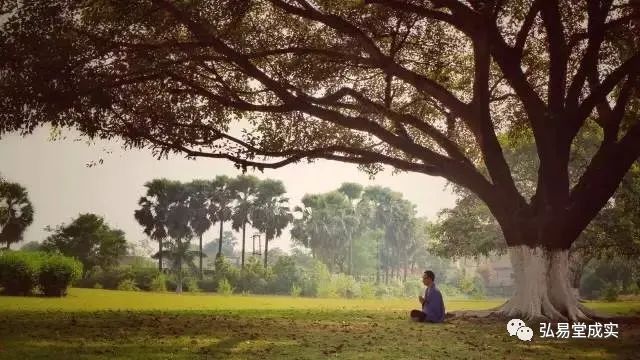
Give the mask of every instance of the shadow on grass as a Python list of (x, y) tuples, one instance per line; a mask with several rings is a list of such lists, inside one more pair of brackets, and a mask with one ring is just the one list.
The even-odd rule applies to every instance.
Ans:
[(78, 312), (0, 312), (0, 358), (16, 359), (83, 358), (92, 359), (133, 358), (140, 359), (173, 358), (247, 359), (288, 358), (320, 359), (335, 356), (342, 358), (371, 358), (416, 359), (430, 353), (429, 358), (480, 358), (495, 359), (512, 358), (535, 359), (630, 358), (639, 350), (640, 330), (636, 324), (622, 324), (620, 329), (621, 339), (581, 340), (539, 339), (525, 343), (507, 335), (504, 323), (484, 320), (453, 319), (447, 323), (434, 326), (409, 322), (405, 312), (342, 312), (295, 310), (269, 311), (247, 310), (230, 312), (216, 311), (135, 312), (128, 311)]

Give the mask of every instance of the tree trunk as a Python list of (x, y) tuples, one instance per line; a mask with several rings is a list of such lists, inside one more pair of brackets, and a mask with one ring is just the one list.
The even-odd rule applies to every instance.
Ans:
[(202, 238), (203, 234), (199, 234), (199, 252), (200, 250), (199, 259), (200, 278), (202, 281), (203, 277), (203, 247)]
[(267, 269), (268, 261), (268, 246), (269, 238), (267, 237), (265, 237), (265, 241), (264, 256), (264, 268)]
[(222, 248), (223, 230), (223, 221), (220, 221), (219, 239), (219, 245), (218, 250), (217, 257), (221, 256), (222, 252)]
[(180, 294), (181, 293), (183, 292), (183, 288), (182, 269), (182, 259), (178, 256), (177, 263), (177, 275), (178, 280), (176, 286), (176, 293)]
[(349, 233), (349, 275), (353, 275), (353, 263), (352, 252), (353, 254), (352, 234)]
[(377, 241), (377, 245), (376, 250), (377, 254), (376, 259), (377, 257), (376, 272), (376, 284), (378, 284), (380, 283), (381, 263), (381, 257), (380, 244), (380, 240), (378, 237)]
[(246, 229), (246, 222), (243, 222), (242, 231), (242, 241), (241, 260), (241, 269), (244, 269), (245, 259), (245, 249)]
[(163, 268), (162, 257), (163, 243), (162, 239), (159, 239), (159, 250), (158, 254), (159, 264), (158, 262), (159, 267), (159, 271), (162, 272)]
[(407, 277), (408, 259), (407, 252), (408, 251), (404, 250), (403, 263), (403, 282), (406, 282)]
[(514, 274), (515, 294), (500, 309), (503, 315), (510, 317), (516, 317), (529, 320), (542, 319), (562, 320), (567, 321), (588, 320), (591, 312), (581, 305), (573, 294), (569, 281), (569, 271), (568, 250), (547, 250), (540, 247), (533, 248), (526, 245), (508, 247)]

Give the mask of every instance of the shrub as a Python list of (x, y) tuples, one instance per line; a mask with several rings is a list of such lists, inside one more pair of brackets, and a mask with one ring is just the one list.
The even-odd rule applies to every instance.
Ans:
[(305, 286), (304, 292), (306, 296), (321, 297), (336, 297), (335, 288), (332, 288), (331, 283), (331, 275), (326, 265), (320, 261), (315, 260), (305, 277)]
[(451, 298), (458, 298), (463, 296), (459, 289), (451, 285), (447, 284), (442, 284), (437, 286), (443, 296)]
[(227, 279), (225, 278), (224, 278), (219, 281), (217, 290), (218, 294), (224, 295), (227, 296), (232, 294), (233, 293), (233, 289), (231, 285)]
[(356, 281), (350, 276), (343, 274), (335, 274), (331, 279), (331, 287), (330, 294), (338, 297), (347, 298), (352, 298), (360, 296), (360, 288)]
[(76, 282), (74, 286), (88, 288), (94, 288), (98, 283), (105, 289), (116, 290), (121, 282), (127, 279), (135, 280), (135, 275), (133, 270), (130, 266), (126, 266), (104, 270), (101, 268), (96, 266), (86, 273), (84, 277)]
[[(247, 291), (256, 294), (261, 294), (266, 292), (268, 285), (266, 278), (270, 277), (269, 275), (262, 265), (257, 257), (249, 257), (247, 262), (245, 264), (245, 268), (239, 274), (238, 280), (235, 284), (240, 292), (244, 292)], [(216, 279), (216, 290), (218, 285)]]
[(207, 292), (215, 292), (217, 289), (217, 283), (218, 282), (213, 279), (205, 279), (197, 281), (197, 285), (202, 291)]
[(373, 299), (376, 295), (376, 288), (374, 283), (369, 282), (365, 282), (360, 284), (360, 293), (362, 298), (367, 299)]
[(604, 288), (603, 293), (603, 299), (610, 302), (616, 301), (620, 292), (618, 287), (617, 284), (610, 284)]
[(4, 287), (4, 292), (11, 295), (29, 295), (34, 289), (38, 282), (38, 276), (40, 267), (46, 254), (39, 252), (5, 251), (0, 256), (0, 287)]
[(159, 273), (152, 281), (150, 285), (150, 291), (159, 292), (166, 292), (167, 290), (167, 279), (165, 275), (161, 273)]
[(585, 297), (593, 299), (597, 298), (601, 292), (602, 289), (606, 286), (606, 282), (599, 277), (599, 276), (594, 273), (589, 273), (582, 277), (581, 282), (580, 293), (585, 295)]
[(184, 291), (191, 292), (200, 292), (202, 291), (199, 286), (198, 283), (197, 279), (196, 279), (192, 277), (188, 277), (188, 278), (183, 279), (183, 287)]
[(458, 287), (461, 292), (468, 297), (477, 299), (484, 298), (485, 293), (484, 286), (481, 279), (477, 276), (473, 277), (464, 275), (466, 276), (461, 276), (458, 280)]
[(404, 281), (403, 292), (404, 297), (414, 298), (418, 296), (423, 296), (425, 287), (421, 280), (414, 279), (410, 280)]
[(101, 290), (103, 287), (103, 285), (99, 283), (96, 274), (102, 271), (100, 267), (96, 266), (92, 268), (87, 270), (82, 277), (78, 279), (74, 282), (73, 286), (81, 288), (98, 288), (97, 285)]
[(132, 275), (136, 285), (140, 290), (149, 291), (154, 280), (160, 273), (159, 269), (155, 267), (132, 266), (130, 271), (126, 272), (127, 275), (130, 274)]
[(388, 296), (394, 298), (400, 298), (404, 296), (404, 284), (398, 280), (390, 280), (387, 286)]
[(224, 278), (232, 284), (236, 284), (239, 280), (240, 274), (237, 267), (233, 266), (229, 261), (224, 255), (219, 255), (221, 256), (216, 257), (214, 264), (214, 274), (213, 279), (217, 282)]
[(117, 290), (124, 291), (140, 291), (140, 290), (136, 285), (135, 281), (132, 279), (124, 279), (118, 284), (117, 289)]
[(81, 277), (82, 273), (82, 265), (78, 260), (60, 255), (50, 255), (45, 258), (40, 268), (39, 279), (40, 288), (44, 295), (49, 296), (65, 296), (69, 287), (73, 282)]
[(295, 263), (294, 259), (289, 256), (280, 256), (272, 268), (272, 276), (269, 282), (269, 292), (277, 294), (286, 294), (290, 293), (292, 286), (302, 283), (303, 279), (302, 271)]
[(294, 284), (293, 284), (290, 291), (290, 295), (293, 297), (298, 297), (301, 295), (302, 289), (302, 288)]
[(317, 290), (316, 293), (317, 293), (317, 297), (324, 298), (334, 298), (338, 297), (335, 287), (333, 286), (332, 285), (331, 281), (324, 281), (316, 285)]
[(376, 284), (375, 287), (375, 297), (378, 298), (385, 298), (390, 296), (391, 295), (391, 291), (386, 285), (382, 284)]

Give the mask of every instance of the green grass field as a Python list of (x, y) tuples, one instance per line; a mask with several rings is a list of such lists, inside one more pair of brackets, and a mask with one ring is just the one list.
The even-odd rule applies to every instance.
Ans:
[[(505, 323), (492, 319), (450, 319), (444, 324), (419, 324), (408, 321), (405, 314), (418, 303), (410, 300), (364, 300), (316, 299), (270, 296), (221, 296), (205, 294), (184, 295), (80, 289), (72, 289), (68, 297), (52, 299), (33, 297), (0, 297), (0, 359), (108, 359), (121, 358), (144, 359), (281, 359), (285, 358), (302, 359), (578, 359), (640, 358), (640, 326), (637, 321), (628, 319), (620, 324), (620, 339), (541, 339), (537, 337), (539, 324), (529, 324), (537, 335), (531, 343), (507, 336)], [(588, 303), (591, 308), (621, 315), (640, 315), (640, 302), (619, 302), (615, 303)], [(447, 300), (447, 310), (483, 310), (499, 305), (500, 301), (477, 301)]]

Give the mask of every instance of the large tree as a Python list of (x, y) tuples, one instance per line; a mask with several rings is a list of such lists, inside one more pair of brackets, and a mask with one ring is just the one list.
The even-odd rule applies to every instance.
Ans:
[[(0, 130), (18, 130), (27, 133), (43, 122), (75, 127), (91, 137), (123, 137), (129, 146), (151, 147), (161, 156), (172, 150), (194, 156), (229, 159), (241, 167), (276, 168), (307, 158), (321, 158), (359, 164), (373, 173), (386, 165), (402, 170), (443, 177), (475, 193), (486, 204), (501, 227), (514, 262), (518, 287), (514, 296), (503, 308), (504, 314), (527, 317), (582, 318), (585, 311), (570, 294), (567, 275), (569, 247), (610, 198), (640, 151), (640, 124), (638, 118), (638, 19), (640, 15), (638, 0), (533, 1), (517, 0), (379, 0), (349, 1), (309, 0), (217, 0), (177, 1), (58, 0), (35, 2), (13, 2), (3, 8), (8, 18), (2, 26), (0, 68), (4, 80), (0, 87)], [(498, 133), (517, 128), (532, 130), (539, 162), (535, 195), (526, 198), (517, 188), (498, 139)], [(605, 133), (593, 158), (575, 183), (570, 181), (567, 166), (573, 141), (581, 126), (593, 120)]]
[(106, 222), (103, 217), (93, 214), (81, 214), (69, 224), (62, 224), (54, 228), (47, 228), (52, 234), (43, 241), (41, 248), (46, 251), (56, 251), (68, 256), (77, 258), (83, 265), (85, 272), (90, 271), (93, 267), (98, 266), (104, 269), (117, 265), (119, 259), (127, 253), (127, 242), (123, 231), (118, 229), (111, 228)]
[(8, 250), (11, 244), (22, 241), (24, 232), (29, 225), (33, 223), (34, 210), (27, 193), (26, 189), (17, 183), (12, 183), (0, 178), (0, 244), (5, 243)]
[[(589, 261), (595, 258), (611, 258), (618, 257), (630, 259), (640, 254), (640, 243), (638, 236), (640, 229), (640, 213), (637, 206), (640, 201), (640, 162), (636, 162), (631, 168), (610, 200), (572, 245), (569, 252), (570, 280), (573, 290), (577, 295), (583, 270)], [(498, 223), (488, 208), (477, 196), (465, 189), (455, 188), (459, 198), (454, 208), (441, 211), (439, 223), (432, 229), (436, 240), (432, 245), (435, 252), (442, 256), (453, 257), (469, 257), (488, 256), (493, 253), (504, 253), (508, 248)], [(537, 172), (537, 157), (532, 136), (521, 136), (515, 139), (508, 139), (503, 146), (505, 150), (505, 156), (513, 171), (517, 186), (524, 194), (534, 194)], [(578, 134), (569, 160), (569, 173), (574, 182), (597, 150), (603, 135), (599, 128), (592, 126), (585, 126)]]

